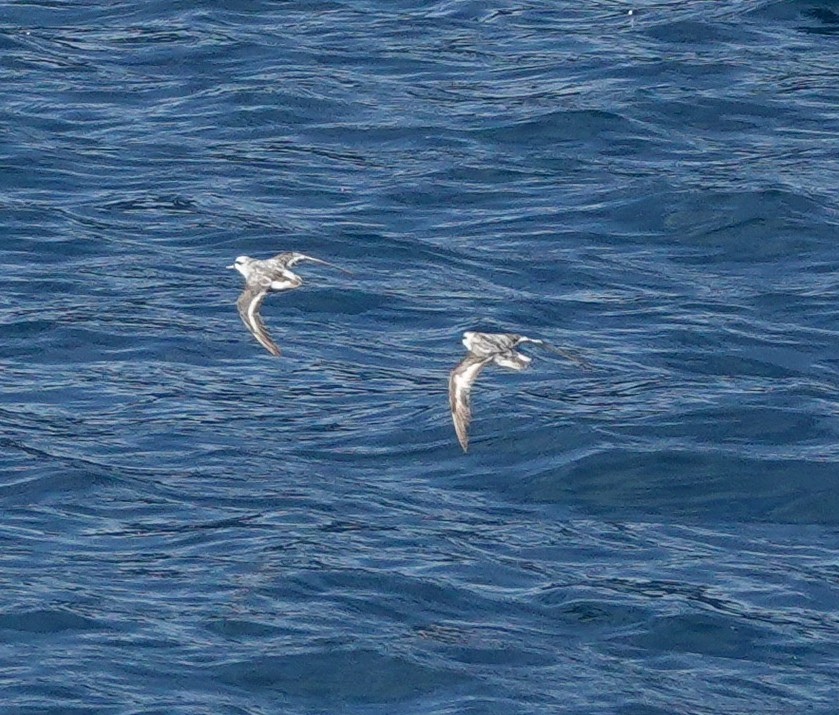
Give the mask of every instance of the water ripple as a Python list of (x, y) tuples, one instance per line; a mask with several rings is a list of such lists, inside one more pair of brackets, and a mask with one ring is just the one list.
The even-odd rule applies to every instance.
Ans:
[[(0, 551), (6, 587), (0, 600), (5, 707), (58, 713), (469, 712), (775, 713), (833, 711), (836, 674), (837, 397), (836, 325), (837, 204), (835, 11), (822, 1), (662, 2), (639, 6), (401, 0), (386, 7), (367, 2), (72, 4), (34, 0), (13, 10), (0, 30), (0, 115), (8, 135), (1, 151), (0, 373)], [(453, 435), (447, 399), (447, 373), (462, 355), (461, 331), (516, 331), (573, 349), (593, 363), (585, 372), (531, 345), (529, 371), (485, 370), (474, 390), (470, 452), (463, 455)], [(298, 249), (351, 269), (351, 275), (303, 265), (304, 287), (266, 300), (262, 315), (284, 352), (279, 361), (260, 349), (235, 314), (241, 277), (224, 269), (238, 254), (265, 255)]]

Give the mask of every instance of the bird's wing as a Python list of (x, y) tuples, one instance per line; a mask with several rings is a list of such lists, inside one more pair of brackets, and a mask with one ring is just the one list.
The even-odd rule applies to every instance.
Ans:
[(543, 340), (530, 338), (523, 336), (519, 336), (519, 343), (526, 342), (540, 345), (572, 362), (584, 369), (591, 370), (592, 366), (586, 359), (572, 352), (554, 345)]
[(558, 354), (568, 360), (575, 363), (580, 367), (586, 370), (592, 370), (592, 365), (586, 359), (572, 352), (552, 345), (547, 343), (543, 343), (547, 348)]
[(278, 255), (275, 260), (281, 259), (285, 261), (285, 266), (292, 267), (297, 263), (304, 260), (331, 267), (347, 274), (351, 274), (352, 272), (333, 263), (304, 254), (293, 252), (295, 253), (287, 253)]
[(451, 371), (449, 379), (449, 394), (451, 413), (457, 437), (464, 451), (468, 449), (468, 427), (471, 420), (470, 394), (471, 388), (480, 371), (493, 358), (480, 357), (470, 353)]
[(322, 262), (317, 259), (312, 259), (306, 255), (290, 252), (285, 252), (263, 261), (263, 272), (255, 280), (272, 292), (282, 291), (298, 287), (302, 284), (303, 280), (289, 269), (301, 260), (312, 260), (316, 262)]
[(495, 333), (485, 333), (470, 331), (464, 334), (464, 344), (469, 352), (485, 357), (495, 354), (508, 351), (517, 345), (521, 337), (515, 334)]
[(238, 312), (243, 322), (260, 344), (268, 350), (272, 355), (280, 356), (280, 348), (272, 341), (267, 332), (259, 312), (262, 303), (267, 293), (267, 289), (257, 286), (246, 285), (237, 302)]
[(303, 254), (294, 252), (287, 252), (276, 255), (275, 260), (281, 262), (286, 267), (290, 268), (301, 261), (309, 259), (309, 257)]
[(497, 365), (519, 371), (527, 368), (533, 359), (515, 350), (510, 350), (494, 356), (493, 360)]
[(523, 336), (513, 333), (501, 333), (497, 334), (490, 334), (493, 343), (500, 352), (511, 350), (523, 340)]

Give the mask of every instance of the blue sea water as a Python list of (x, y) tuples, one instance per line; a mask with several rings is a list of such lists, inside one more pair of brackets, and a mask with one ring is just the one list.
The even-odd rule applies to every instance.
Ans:
[[(826, 0), (662, 0), (644, 3), (493, 0), (95, 2), (30, 0), (0, 5), (0, 712), (28, 714), (296, 714), (613, 713), (617, 715), (836, 712), (839, 674), (839, 4)], [(459, 334), (469, 329), (521, 332), (575, 350), (595, 366), (586, 372), (532, 345), (529, 371), (486, 369), (475, 387), (470, 452), (459, 450), (448, 411), (447, 374), (463, 353)], [(262, 313), (284, 356), (274, 359), (248, 335), (235, 310), (242, 277), (224, 268), (240, 253), (263, 257), (285, 250), (304, 251), (353, 271), (300, 263), (304, 287), (266, 299)]]

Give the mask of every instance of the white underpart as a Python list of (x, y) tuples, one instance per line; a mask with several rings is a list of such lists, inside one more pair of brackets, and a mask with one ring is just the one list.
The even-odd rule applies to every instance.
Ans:
[(258, 296), (252, 299), (248, 307), (248, 317), (249, 321), (255, 332), (257, 328), (257, 324), (255, 316), (256, 311), (256, 307), (259, 303)]
[(469, 396), (469, 392), (472, 388), (472, 384), (484, 365), (481, 361), (471, 365), (459, 374), (454, 376), (455, 395), (458, 405), (468, 405)]
[(483, 364), (479, 363), (472, 366), (460, 374), (455, 375), (454, 380), (456, 388), (457, 400), (459, 403), (464, 401), (464, 391), (468, 393), (477, 373), (481, 368)]

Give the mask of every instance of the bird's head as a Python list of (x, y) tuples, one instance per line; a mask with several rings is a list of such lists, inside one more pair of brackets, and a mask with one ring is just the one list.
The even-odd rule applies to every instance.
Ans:
[(235, 259), (233, 264), (226, 267), (229, 269), (235, 269), (239, 271), (243, 276), (247, 276), (248, 268), (253, 259), (247, 256), (240, 256)]

